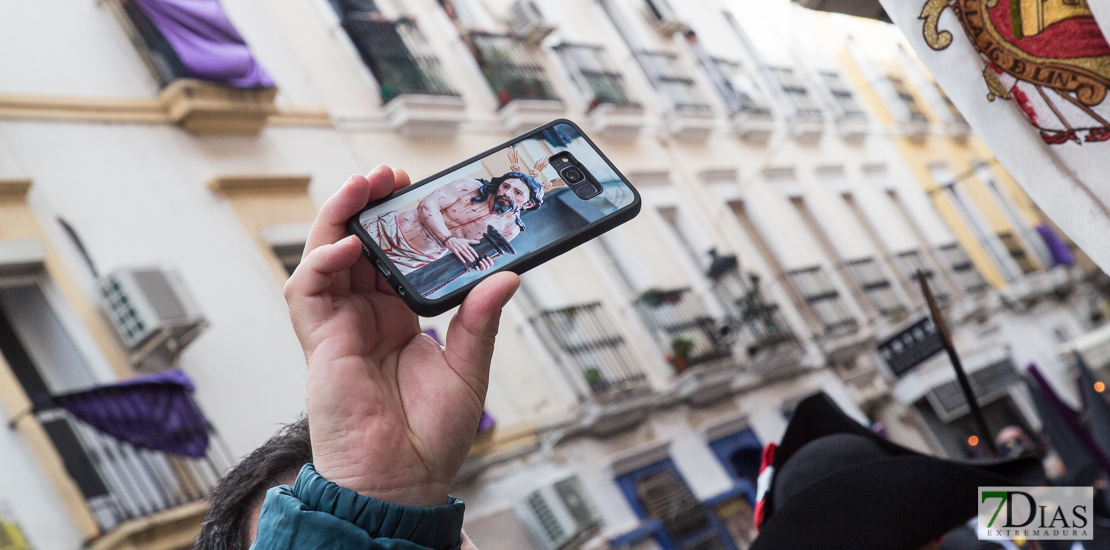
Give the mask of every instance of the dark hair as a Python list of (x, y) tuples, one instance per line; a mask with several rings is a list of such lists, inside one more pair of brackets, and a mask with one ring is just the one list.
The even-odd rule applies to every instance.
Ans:
[(253, 507), (261, 504), (267, 490), (295, 477), (304, 464), (312, 462), (312, 452), (307, 417), (302, 416), (299, 420), (283, 428), (224, 475), (214, 490), (210, 500), (210, 505), (195, 545), (195, 550), (247, 550), (250, 545), (250, 535), (247, 530), (249, 524), (248, 517)]
[[(530, 195), (530, 199), (534, 204), (534, 206), (523, 210), (533, 210), (542, 205), (544, 192), (542, 185), (533, 176), (517, 171), (506, 173), (499, 177), (492, 178), (492, 180), (478, 179), (482, 184), (477, 195), (472, 199), (471, 203), (479, 203), (487, 200), (494, 195), (504, 181), (511, 179), (517, 179), (523, 182), (528, 187)], [(516, 217), (516, 223), (523, 232), (525, 225), (520, 218), (519, 212)]]

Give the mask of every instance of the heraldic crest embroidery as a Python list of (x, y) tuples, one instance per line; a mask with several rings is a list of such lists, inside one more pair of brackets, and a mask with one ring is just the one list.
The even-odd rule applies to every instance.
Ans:
[(1110, 141), (1110, 101), (1105, 100), (1110, 83), (1110, 46), (1100, 30), (1085, 0), (928, 0), (919, 18), (924, 20), (923, 37), (933, 50), (943, 50), (953, 42), (952, 32), (938, 29), (940, 14), (949, 7), (958, 18), (967, 36), (985, 63), (983, 76), (986, 83), (988, 100), (1010, 100), (1039, 131), (1045, 142), (1051, 144), (1102, 142)]

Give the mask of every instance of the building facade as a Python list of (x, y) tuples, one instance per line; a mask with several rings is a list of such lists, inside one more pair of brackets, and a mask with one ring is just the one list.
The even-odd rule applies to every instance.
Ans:
[[(952, 394), (954, 375), (943, 355), (896, 377), (876, 346), (928, 314), (916, 277), (923, 273), (943, 307), (994, 430), (1013, 425), (1034, 436), (1041, 426), (1019, 373), (1035, 362), (1069, 400), (1071, 375), (1060, 346), (1080, 346), (1105, 377), (1106, 301), (1097, 270), (1075, 249), (1069, 265), (1050, 223), (974, 136), (891, 26), (806, 11), (784, 0), (571, 0), (543, 3), (527, 0), (224, 0), (222, 24), (249, 46), (251, 84), (201, 77), (150, 0), (67, 1), (5, 5), (0, 24), (0, 401), (12, 428), (0, 434), (0, 524), (34, 549), (190, 547), (217, 475), (304, 411), (305, 366), (280, 289), (296, 265), (317, 206), (352, 174), (386, 163), (422, 178), (551, 119), (564, 116), (580, 124), (643, 195), (643, 212), (629, 223), (528, 273), (503, 317), (486, 406), (496, 425), (480, 435), (454, 489), (468, 504), (467, 530), (483, 550), (568, 547), (741, 549), (752, 539), (751, 514), (762, 446), (780, 438), (797, 401), (823, 390), (854, 416), (907, 446), (953, 458), (978, 456), (964, 402)], [(213, 430), (206, 453), (188, 457), (120, 442), (50, 403), (56, 397), (173, 367), (183, 370), (195, 386), (194, 400)], [(118, 315), (125, 298), (146, 300), (159, 325), (127, 331)], [(443, 335), (449, 316), (423, 320), (425, 329)], [(177, 307), (163, 316), (166, 295)]]

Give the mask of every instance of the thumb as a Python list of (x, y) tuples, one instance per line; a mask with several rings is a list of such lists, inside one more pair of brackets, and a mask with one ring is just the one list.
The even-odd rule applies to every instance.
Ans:
[(488, 277), (471, 291), (450, 323), (446, 337), (445, 356), (450, 367), (483, 399), (488, 382), (489, 369), (502, 309), (520, 285), (519, 277), (513, 273), (503, 272)]

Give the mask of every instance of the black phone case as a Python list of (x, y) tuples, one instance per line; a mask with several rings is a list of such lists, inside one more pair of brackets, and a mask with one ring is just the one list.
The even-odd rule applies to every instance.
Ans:
[[(427, 317), (439, 315), (460, 304), (471, 289), (488, 276), (501, 271), (510, 271), (521, 274), (594, 238), (635, 217), (641, 209), (641, 198), (636, 190), (588, 136), (574, 123), (565, 119), (556, 119), (398, 191), (380, 200), (374, 201), (347, 221), (348, 232), (359, 237), (363, 245), (363, 253), (415, 313)], [(460, 171), (529, 140), (539, 141), (538, 136), (557, 129), (562, 134), (575, 136), (567, 143), (573, 143), (573, 139), (581, 138), (611, 173), (606, 175), (617, 178), (609, 183), (612, 190), (619, 181), (631, 195), (631, 201), (583, 226), (490, 270), (474, 280), (441, 296), (429, 298), (415, 288), (410, 280), (390, 258), (362, 222), (363, 214), (394, 199), (419, 190), (422, 186), (439, 181), (454, 172)], [(572, 130), (572, 135), (565, 128), (555, 128), (564, 124)], [(386, 212), (400, 216), (397, 212)]]

